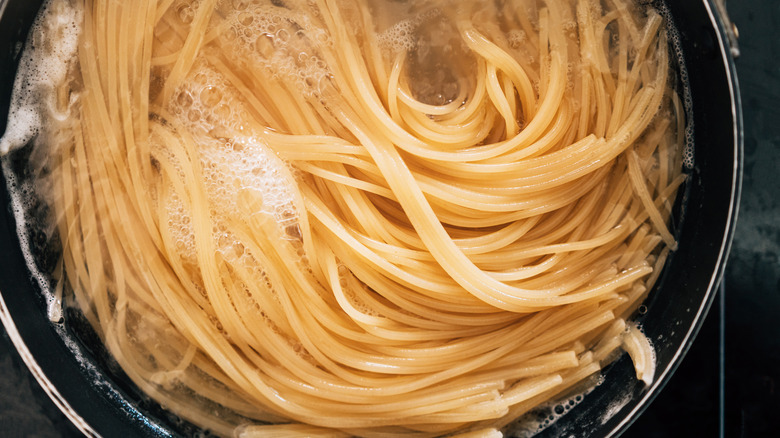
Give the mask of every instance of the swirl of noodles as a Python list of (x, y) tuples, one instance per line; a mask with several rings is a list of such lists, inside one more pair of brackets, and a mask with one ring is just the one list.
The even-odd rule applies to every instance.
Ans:
[(625, 324), (651, 288), (675, 240), (667, 224), (681, 175), (682, 111), (672, 87), (664, 22), (656, 11), (621, 0), (420, 1), (352, 0), (159, 0), (112, 1), (84, 0), (77, 72), (65, 88), (78, 99), (74, 117), (60, 123), (51, 138), (51, 200), (63, 246), (64, 273), (76, 301), (122, 369), (142, 390), (182, 417), (219, 435), (262, 436), (438, 436), (458, 433), (493, 434), (525, 412), (578, 385), (612, 360), (627, 338), (632, 357), (641, 357), (641, 379), (653, 380), (641, 332)]

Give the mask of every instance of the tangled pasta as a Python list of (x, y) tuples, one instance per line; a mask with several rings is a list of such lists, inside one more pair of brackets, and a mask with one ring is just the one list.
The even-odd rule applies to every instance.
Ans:
[(684, 120), (671, 75), (665, 23), (658, 11), (623, 0), (411, 1), (369, 0), (136, 0), (132, 2), (54, 0), (47, 9), (75, 8), (84, 18), (71, 79), (57, 90), (59, 102), (73, 113), (47, 135), (51, 203), (62, 243), (64, 274), (80, 307), (124, 372), (145, 392), (178, 415), (219, 435), (438, 436), (460, 433), (493, 434), (529, 410), (571, 389), (614, 359), (624, 343), (644, 380), (651, 381), (653, 364), (643, 335), (626, 323), (654, 283), (675, 240), (667, 224), (678, 186), (684, 181), (681, 160)]

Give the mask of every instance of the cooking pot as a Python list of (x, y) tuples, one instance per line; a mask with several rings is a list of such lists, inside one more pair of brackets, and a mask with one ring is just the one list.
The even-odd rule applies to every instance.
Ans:
[[(630, 359), (625, 355), (603, 371), (603, 382), (587, 394), (582, 402), (566, 409), (568, 413), (540, 432), (539, 436), (615, 436), (626, 430), (666, 383), (691, 345), (711, 304), (726, 261), (735, 224), (740, 187), (742, 154), (742, 122), (738, 88), (733, 59), (738, 53), (734, 28), (728, 20), (721, 2), (714, 0), (669, 1), (667, 7), (674, 26), (679, 31), (679, 45), (685, 67), (684, 82), (690, 95), (695, 156), (689, 179), (678, 199), (675, 223), (679, 248), (668, 260), (661, 277), (645, 304), (646, 311), (636, 317), (656, 349), (656, 379), (649, 387), (637, 380)], [(28, 267), (21, 249), (17, 229), (17, 218), (11, 206), (5, 178), (0, 178), (0, 201), (7, 207), (0, 212), (0, 318), (25, 363), (52, 400), (78, 428), (88, 436), (106, 435), (132, 437), (191, 436), (202, 432), (171, 414), (139, 391), (112, 361), (88, 324), (75, 309), (66, 310), (61, 320), (51, 323), (38, 278)], [(4, 130), (16, 68), (26, 36), (42, 0), (0, 0), (0, 133)], [(33, 234), (28, 241), (55, 261), (57, 248), (49, 248)], [(4, 172), (24, 157), (24, 151), (6, 162)], [(543, 423), (556, 409), (551, 405), (550, 412), (541, 411), (537, 414)]]

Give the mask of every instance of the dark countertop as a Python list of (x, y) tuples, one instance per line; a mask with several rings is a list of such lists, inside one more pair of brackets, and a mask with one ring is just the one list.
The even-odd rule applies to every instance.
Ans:
[[(744, 177), (738, 225), (722, 288), (695, 343), (669, 383), (647, 410), (624, 435), (628, 437), (669, 437), (686, 436), (757, 437), (772, 436), (780, 431), (780, 280), (780, 181), (777, 174), (780, 169), (780, 38), (776, 37), (775, 29), (780, 23), (780, 2), (776, 0), (742, 0), (729, 3), (730, 18), (739, 26), (741, 55), (737, 62), (744, 111), (745, 145)], [(0, 326), (0, 436), (9, 438), (22, 437), (75, 437), (80, 435), (46, 396), (27, 370)], [(725, 359), (725, 369), (721, 367), (721, 356)]]

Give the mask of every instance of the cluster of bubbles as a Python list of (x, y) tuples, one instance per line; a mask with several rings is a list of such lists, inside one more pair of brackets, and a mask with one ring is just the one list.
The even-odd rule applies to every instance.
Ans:
[(321, 54), (321, 48), (332, 46), (332, 40), (328, 32), (320, 25), (316, 23), (316, 9), (310, 13), (255, 2), (239, 1), (225, 19), (229, 26), (223, 38), (236, 53), (236, 59), (242, 60), (248, 69), (258, 69), (266, 72), (274, 79), (290, 84), (298, 91), (309, 97), (320, 94), (325, 81), (332, 76), (326, 61)]
[(416, 20), (408, 19), (399, 22), (389, 28), (378, 36), (377, 40), (380, 46), (391, 53), (397, 53), (403, 51), (411, 51), (416, 48), (417, 37), (415, 36), (417, 25)]
[[(46, 300), (48, 317), (54, 322), (62, 321), (61, 292), (62, 283), (55, 284), (48, 274), (51, 268), (48, 246), (53, 243), (55, 225), (51, 219), (42, 197), (49, 196), (54, 192), (49, 186), (51, 182), (43, 170), (53, 154), (46, 135), (61, 135), (55, 127), (68, 117), (76, 97), (72, 97), (63, 109), (58, 101), (57, 88), (67, 82), (76, 57), (83, 13), (81, 6), (58, 0), (48, 0), (43, 6), (31, 29), (27, 47), (21, 56), (9, 106), (8, 122), (0, 142), (0, 156), (23, 147), (37, 137), (28, 157), (27, 170), (17, 174), (10, 160), (3, 160), (3, 170), (10, 197), (10, 209), (14, 216), (22, 251), (33, 281), (38, 284)], [(37, 181), (29, 180), (26, 171), (41, 179)]]
[(191, 222), (191, 212), (187, 209), (179, 196), (174, 192), (166, 205), (168, 220), (167, 226), (173, 236), (174, 244), (174, 250), (187, 262), (194, 265), (196, 261), (194, 229)]
[(400, 52), (406, 54), (404, 69), (405, 82), (415, 99), (425, 104), (434, 105), (447, 105), (457, 98), (462, 88), (471, 78), (472, 59), (468, 47), (458, 33), (455, 23), (438, 8), (432, 8), (416, 14), (410, 18), (402, 19), (377, 35), (377, 43), (384, 54), (392, 63)]
[[(241, 218), (249, 221), (257, 219), (277, 226), (280, 235), (289, 236), (288, 228), (297, 227), (299, 213), (294, 202), (294, 186), (285, 169), (286, 164), (263, 144), (252, 138), (233, 139), (228, 141), (206, 137), (198, 138), (204, 188), (208, 199), (213, 227), (212, 236), (218, 250), (226, 260), (247, 265), (248, 260), (242, 260), (242, 256), (252, 257), (245, 253), (244, 243), (227, 228), (225, 218)], [(174, 194), (167, 205), (170, 229), (174, 237), (176, 251), (186, 260), (195, 261), (195, 237), (191, 213), (179, 197)]]
[(8, 125), (0, 141), (0, 156), (19, 148), (26, 144), (40, 132), (44, 120), (63, 121), (69, 116), (70, 105), (63, 109), (58, 109), (56, 88), (66, 82), (68, 72), (77, 53), (83, 10), (79, 7), (64, 1), (49, 1), (44, 6), (30, 31), (29, 49), (24, 51), (18, 69), (9, 110)]
[(567, 413), (574, 407), (578, 405), (583, 399), (582, 395), (577, 395), (557, 403), (550, 407), (547, 416), (542, 419), (537, 427), (538, 431), (541, 431), (553, 424)]
[(525, 415), (518, 421), (512, 424), (506, 432), (506, 436), (532, 436), (537, 434), (555, 424), (558, 420), (564, 416), (583, 401), (586, 396), (594, 388), (590, 387), (583, 393), (572, 395), (566, 398), (542, 405)]
[(211, 137), (222, 138), (232, 137), (235, 132), (250, 135), (245, 126), (248, 115), (240, 99), (224, 77), (205, 62), (201, 61), (195, 65), (182, 86), (178, 89), (169, 103), (169, 110), (192, 132), (208, 133)]
[[(19, 244), (26, 263), (30, 270), (30, 275), (33, 282), (37, 283), (44, 295), (46, 301), (48, 318), (53, 322), (60, 322), (62, 318), (61, 295), (55, 291), (53, 282), (47, 273), (51, 269), (43, 259), (43, 255), (49, 253), (47, 246), (52, 242), (53, 226), (48, 215), (41, 217), (39, 212), (41, 205), (34, 186), (30, 180), (26, 180), (23, 175), (17, 175), (9, 165), (7, 161), (3, 161), (2, 166), (10, 198), (9, 208), (15, 219)], [(56, 286), (61, 287), (61, 283)]]
[(353, 272), (345, 264), (339, 264), (338, 271), (339, 284), (343, 291), (347, 301), (360, 313), (373, 317), (381, 317), (382, 315), (363, 300), (361, 296), (373, 293), (366, 285), (356, 278)]
[[(249, 116), (242, 102), (224, 77), (204, 62), (199, 62), (169, 102), (169, 110), (194, 138), (197, 144), (204, 188), (211, 211), (211, 221), (214, 225), (213, 237), (222, 256), (231, 261), (238, 262), (244, 257), (251, 258), (245, 251), (244, 244), (226, 228), (223, 218), (247, 218), (262, 215), (275, 223), (282, 235), (292, 238), (290, 230), (297, 229), (298, 213), (294, 200), (296, 188), (288, 164), (282, 160), (246, 125)], [(171, 220), (168, 225), (174, 234), (176, 251), (186, 260), (195, 260), (194, 234), (191, 215), (182, 200), (173, 195), (167, 207)], [(240, 263), (251, 265), (247, 259)]]
[(194, 20), (195, 14), (200, 5), (201, 0), (194, 0), (188, 1), (182, 0), (178, 0), (171, 6), (172, 10), (176, 11), (176, 16), (182, 23), (186, 24), (190, 24)]
[(297, 223), (298, 215), (294, 203), (294, 182), (289, 178), (285, 163), (279, 158), (264, 144), (252, 137), (234, 139), (225, 143), (216, 139), (203, 145), (202, 158), (204, 165), (204, 180), (212, 205), (219, 215), (235, 217), (247, 214), (263, 213), (273, 217), (277, 224), (285, 229)]
[(433, 8), (420, 13), (411, 18), (404, 19), (399, 21), (382, 32), (377, 37), (377, 42), (382, 49), (392, 54), (395, 54), (404, 51), (408, 52), (418, 48), (419, 40), (418, 30), (421, 25), (436, 18), (442, 18), (442, 14), (439, 9)]

